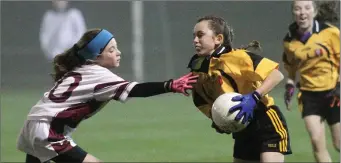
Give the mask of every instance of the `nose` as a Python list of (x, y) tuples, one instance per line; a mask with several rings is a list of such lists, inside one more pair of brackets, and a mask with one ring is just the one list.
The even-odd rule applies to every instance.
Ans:
[(197, 36), (195, 36), (193, 42), (195, 44), (199, 42), (199, 40)]

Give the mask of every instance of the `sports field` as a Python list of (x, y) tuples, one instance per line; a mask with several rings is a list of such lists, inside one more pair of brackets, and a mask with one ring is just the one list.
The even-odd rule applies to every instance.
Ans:
[[(73, 136), (77, 144), (100, 159), (109, 162), (200, 162), (228, 162), (232, 161), (232, 150), (233, 140), (230, 135), (222, 135), (215, 133), (214, 129), (210, 128), (211, 122), (199, 111), (192, 104), (191, 99), (180, 95), (170, 94), (144, 99), (133, 99), (124, 104), (113, 102), (106, 106), (103, 110), (93, 117), (81, 123), (78, 129)], [(43, 90), (26, 91), (14, 91), (2, 90), (1, 95), (1, 162), (20, 162), (24, 161), (24, 154), (15, 149), (17, 135), (31, 106), (34, 105), (43, 93)], [(291, 143), (294, 154), (286, 157), (286, 161), (291, 162), (307, 162), (314, 161), (309, 140), (298, 110), (294, 109), (291, 113), (285, 110), (282, 100), (282, 94), (278, 88), (270, 94), (278, 100), (277, 104), (280, 105), (287, 119), (291, 136)], [(339, 154), (333, 149), (328, 130), (328, 148), (330, 151), (334, 162), (340, 162)]]

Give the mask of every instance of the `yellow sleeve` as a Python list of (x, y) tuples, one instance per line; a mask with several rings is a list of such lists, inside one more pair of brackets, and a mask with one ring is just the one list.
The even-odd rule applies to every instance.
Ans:
[(332, 33), (330, 39), (331, 37), (331, 45), (333, 52), (333, 54), (335, 58), (335, 63), (337, 66), (339, 71), (340, 65), (340, 33), (339, 29), (335, 27), (334, 29), (333, 27)]
[(284, 42), (284, 51), (282, 55), (282, 61), (284, 65), (284, 67), (288, 74), (288, 78), (294, 80), (295, 82), (297, 68), (297, 64), (295, 62), (293, 54), (288, 51), (288, 44), (290, 43)]
[(262, 81), (266, 79), (266, 78), (274, 69), (278, 69), (279, 65), (278, 63), (271, 60), (267, 58), (263, 58), (257, 66), (255, 70), (254, 81)]
[(248, 66), (243, 66), (241, 65), (242, 69), (241, 70), (242, 76), (245, 76), (248, 80), (253, 81), (264, 81), (267, 77), (273, 70), (278, 68), (279, 64), (267, 58), (265, 58), (259, 55), (248, 52), (246, 52), (247, 56), (241, 61), (246, 62), (241, 64), (245, 65), (250, 65)]
[(223, 65), (222, 70), (227, 73), (231, 75), (232, 75), (233, 78), (243, 78), (248, 81), (263, 81), (274, 69), (278, 68), (278, 63), (268, 59), (256, 54), (243, 50), (236, 50), (227, 55), (223, 56), (223, 58), (221, 58), (221, 62), (223, 62)]

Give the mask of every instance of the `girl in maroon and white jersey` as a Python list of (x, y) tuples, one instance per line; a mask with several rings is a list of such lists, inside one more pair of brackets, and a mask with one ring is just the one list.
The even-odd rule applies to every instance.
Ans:
[(76, 145), (70, 136), (73, 130), (76, 129), (81, 121), (90, 117), (96, 113), (112, 99), (119, 101), (124, 102), (131, 97), (146, 97), (171, 92), (181, 93), (188, 96), (187, 89), (192, 89), (192, 84), (196, 83), (197, 77), (190, 73), (176, 80), (170, 80), (163, 82), (154, 82), (140, 83), (127, 81), (111, 72), (108, 68), (114, 68), (119, 66), (121, 53), (118, 49), (116, 40), (111, 33), (103, 29), (94, 29), (86, 32), (76, 44), (65, 52), (54, 57), (54, 68), (55, 72), (54, 76), (55, 84), (51, 90), (45, 93), (43, 97), (34, 105), (29, 113), (18, 139), (17, 148), (27, 154), (25, 163), (29, 163), (47, 162), (51, 160), (55, 162), (101, 162), (97, 158), (89, 154)]

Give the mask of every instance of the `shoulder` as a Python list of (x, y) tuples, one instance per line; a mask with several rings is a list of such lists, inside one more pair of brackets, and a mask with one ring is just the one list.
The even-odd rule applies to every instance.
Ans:
[(284, 42), (289, 42), (293, 40), (294, 36), (296, 33), (297, 28), (297, 24), (295, 23), (293, 23), (289, 25), (288, 30), (283, 39)]
[(220, 58), (222, 63), (223, 61), (225, 65), (228, 64), (241, 65), (239, 66), (247, 65), (251, 65), (251, 63), (259, 63), (263, 58), (262, 56), (258, 55), (246, 50), (242, 49), (233, 49), (233, 50), (227, 53), (222, 54)]
[(112, 72), (108, 69), (104, 67), (94, 64), (90, 64), (92, 65), (84, 65), (76, 70), (77, 71), (81, 73), (83, 75), (87, 76), (91, 78), (98, 79), (115, 80), (123, 80), (122, 78)]
[(322, 32), (328, 33), (332, 35), (340, 35), (340, 30), (335, 26), (331, 24), (327, 23), (320, 23), (321, 31)]
[(239, 59), (244, 59), (249, 57), (251, 53), (252, 56), (254, 54), (246, 50), (242, 49), (233, 49), (233, 50), (227, 53), (222, 54), (221, 57), (223, 59), (228, 59), (232, 58)]
[(43, 16), (44, 19), (48, 19), (52, 17), (53, 17), (53, 16), (55, 13), (55, 11), (54, 11), (50, 9), (46, 11)]
[(73, 16), (82, 16), (82, 13), (79, 9), (75, 8), (70, 8), (68, 11), (69, 14)]

